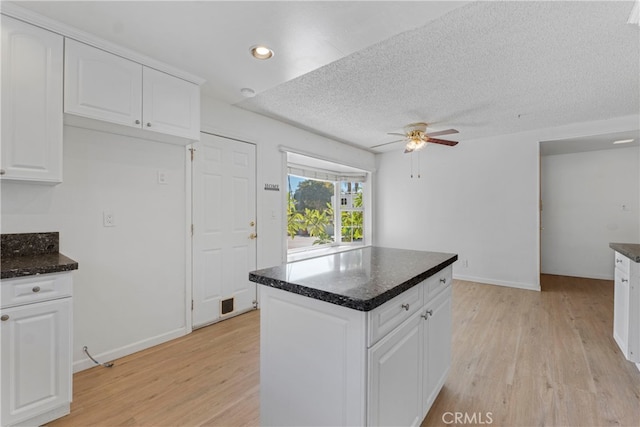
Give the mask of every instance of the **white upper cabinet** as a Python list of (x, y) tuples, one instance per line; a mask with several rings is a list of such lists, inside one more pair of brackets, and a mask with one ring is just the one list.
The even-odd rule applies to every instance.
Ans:
[(6, 16), (2, 15), (2, 123), (1, 174), (3, 180), (27, 181), (53, 184), (62, 182), (62, 149), (63, 117), (62, 107), (63, 85), (63, 37), (57, 34)]
[(148, 67), (143, 67), (143, 108), (144, 126), (149, 130), (184, 137), (195, 140), (199, 140), (200, 126), (200, 95), (199, 86)]
[(142, 120), (142, 65), (90, 46), (67, 38), (65, 42), (65, 85), (64, 112), (132, 127), (140, 128)]
[[(125, 126), (134, 129), (143, 130), (132, 135), (150, 139), (156, 139), (166, 142), (188, 143), (192, 140), (198, 140), (200, 129), (200, 98), (199, 85), (148, 67), (86, 44), (67, 38), (65, 44), (65, 93), (64, 112), (68, 114)], [(94, 123), (90, 123), (89, 127), (95, 127), (101, 130), (114, 131)], [(185, 139), (178, 141), (160, 137), (164, 135), (169, 135)], [(79, 124), (73, 120), (71, 124)]]

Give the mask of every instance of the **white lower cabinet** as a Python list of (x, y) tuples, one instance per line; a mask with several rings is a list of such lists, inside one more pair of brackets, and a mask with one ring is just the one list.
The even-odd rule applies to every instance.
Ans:
[(437, 297), (430, 301), (417, 313), (369, 350), (369, 393), (368, 416), (369, 424), (385, 426), (396, 425), (408, 426), (420, 425), (443, 385), (449, 370), (451, 355), (451, 289), (449, 285)]
[(423, 363), (422, 336), (423, 325), (421, 316), (416, 314), (408, 321), (391, 333), (369, 350), (369, 382), (368, 417), (369, 425), (396, 426), (410, 426), (419, 425), (423, 419), (422, 414)]
[(633, 262), (627, 257), (615, 251), (614, 296), (614, 329), (613, 334), (614, 338), (624, 355), (628, 360), (636, 363), (640, 362), (640, 264)]
[(261, 425), (332, 425), (408, 426), (420, 425), (444, 383), (450, 366), (452, 321), (451, 314), (451, 280), (452, 270), (450, 266), (369, 312), (359, 311), (267, 286), (260, 287), (261, 326), (260, 375)]
[[(38, 284), (43, 277), (56, 275), (32, 276), (38, 279), (31, 289), (36, 298), (32, 303), (1, 308), (0, 313), (1, 349), (0, 374), (2, 378), (0, 393), (0, 425), (4, 426), (41, 425), (69, 413), (72, 396), (72, 299), (70, 294), (60, 298), (49, 300), (36, 300), (41, 289)], [(29, 278), (2, 280), (3, 293), (4, 297), (13, 291), (20, 292), (31, 282)]]

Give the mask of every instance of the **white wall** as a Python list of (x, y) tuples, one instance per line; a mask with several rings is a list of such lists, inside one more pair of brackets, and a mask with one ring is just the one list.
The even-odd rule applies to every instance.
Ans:
[(612, 250), (607, 246), (611, 242), (640, 242), (639, 205), (640, 180), (639, 147), (630, 147), (541, 157), (541, 193), (543, 202), (541, 244), (541, 269), (542, 273), (613, 280), (614, 268)]
[[(61, 252), (79, 262), (79, 269), (74, 272), (74, 336), (73, 357), (75, 371), (94, 366), (81, 352), (86, 344), (93, 356), (105, 361), (123, 356), (184, 334), (188, 332), (186, 298), (191, 284), (186, 279), (190, 266), (186, 266), (187, 212), (186, 178), (188, 171), (185, 147), (66, 126), (64, 132), (63, 183), (55, 186), (2, 182), (2, 233), (60, 231)], [(370, 170), (376, 165), (373, 154), (318, 136), (270, 119), (202, 97), (202, 129), (252, 142), (257, 144), (258, 267), (280, 264), (285, 243), (282, 192), (264, 191), (264, 183), (279, 183), (283, 189), (284, 175), (283, 155), (277, 147), (281, 144)], [(108, 229), (102, 226), (103, 213), (106, 209), (114, 213), (116, 226)], [(168, 185), (157, 184), (157, 172), (167, 172)]]
[[(73, 355), (76, 370), (93, 366), (81, 352), (85, 344), (94, 356), (109, 360), (183, 334), (185, 330), (185, 148), (177, 146), (66, 126), (64, 130), (63, 184), (48, 186), (2, 182), (2, 233), (59, 231), (61, 252), (79, 262), (79, 269), (74, 272), (74, 338)], [(103, 213), (106, 209), (114, 213), (116, 227), (103, 227)], [(158, 170), (167, 172), (168, 185), (157, 185)]]
[[(278, 147), (284, 146), (329, 160), (371, 171), (375, 169), (375, 156), (371, 153), (299, 129), (275, 120), (222, 103), (203, 96), (202, 107), (202, 130), (255, 143), (257, 147), (257, 194), (258, 216), (257, 225), (258, 243), (258, 269), (276, 265), (286, 260), (286, 247), (284, 222), (285, 218), (284, 203), (286, 176), (286, 157)], [(280, 192), (264, 190), (264, 183), (280, 184)]]
[[(454, 264), (454, 276), (465, 280), (530, 289), (539, 289), (539, 141), (606, 133), (639, 128), (636, 115), (619, 118), (537, 130), (495, 137), (464, 141), (455, 147), (431, 146), (421, 153), (421, 179), (409, 178), (410, 157), (399, 150), (379, 155), (376, 192), (375, 245), (459, 253), (460, 260)], [(469, 267), (462, 266), (465, 259)]]

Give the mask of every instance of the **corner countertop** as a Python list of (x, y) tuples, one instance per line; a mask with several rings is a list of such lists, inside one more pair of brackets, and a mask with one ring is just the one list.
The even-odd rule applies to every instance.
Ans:
[(56, 231), (46, 233), (28, 233), (2, 234), (0, 242), (1, 259), (0, 264), (0, 278), (5, 279), (75, 270), (78, 269), (78, 263), (59, 252), (59, 235)]
[(458, 259), (457, 254), (374, 247), (365, 247), (334, 254), (283, 264), (279, 266), (254, 271), (249, 274), (249, 279), (264, 286), (268, 286), (361, 311), (369, 311), (379, 306), (450, 265)]
[(610, 243), (609, 246), (612, 249), (629, 258), (636, 263), (640, 263), (640, 244), (624, 243)]

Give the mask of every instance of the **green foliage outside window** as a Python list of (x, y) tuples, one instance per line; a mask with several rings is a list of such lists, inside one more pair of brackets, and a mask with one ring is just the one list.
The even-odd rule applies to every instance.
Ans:
[[(287, 234), (293, 239), (298, 235), (305, 234), (316, 238), (312, 245), (326, 244), (334, 242), (334, 237), (327, 232), (331, 230), (334, 219), (334, 209), (330, 201), (334, 191), (333, 183), (313, 180), (305, 180), (300, 183), (294, 194), (288, 192), (287, 217)], [(341, 216), (341, 242), (347, 242), (361, 241), (363, 237), (363, 212), (359, 210), (345, 210), (340, 212)], [(363, 195), (360, 189), (353, 197), (353, 208), (363, 208)]]

